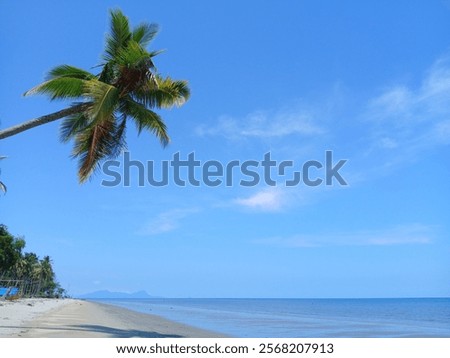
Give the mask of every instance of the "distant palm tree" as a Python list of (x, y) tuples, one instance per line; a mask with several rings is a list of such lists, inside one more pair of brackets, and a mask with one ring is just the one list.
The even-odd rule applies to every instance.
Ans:
[(64, 65), (53, 68), (49, 73), (46, 81), (25, 93), (29, 95), (40, 93), (49, 95), (51, 99), (70, 99), (78, 101), (64, 110), (0, 131), (0, 140), (39, 125), (63, 118), (61, 129), (61, 138), (63, 142), (74, 140), (73, 157), (79, 159), (79, 180), (84, 183), (98, 166), (101, 160), (116, 157), (126, 146), (124, 134), (128, 120), (132, 120), (136, 125), (139, 133), (143, 130), (148, 130), (154, 134), (164, 146), (169, 142), (166, 126), (161, 117), (152, 110), (182, 105), (189, 97), (190, 92), (186, 81), (180, 81), (159, 75), (152, 60), (160, 51), (146, 51), (146, 47), (159, 31), (157, 25), (144, 23), (131, 30), (128, 19), (119, 9), (111, 11), (111, 28), (106, 40), (106, 46), (100, 73), (94, 74), (72, 66)]
[(39, 263), (40, 278), (41, 288), (41, 293), (45, 296), (51, 296), (53, 295), (57, 285), (55, 281), (55, 274), (53, 270), (51, 260), (49, 256), (45, 256)]
[[(3, 191), (1, 192), (5, 193), (7, 192), (7, 188), (5, 184), (1, 181), (0, 182), (0, 191)], [(1, 156), (0, 155), (0, 160), (4, 159), (7, 157)], [(1, 174), (1, 169), (0, 172)]]

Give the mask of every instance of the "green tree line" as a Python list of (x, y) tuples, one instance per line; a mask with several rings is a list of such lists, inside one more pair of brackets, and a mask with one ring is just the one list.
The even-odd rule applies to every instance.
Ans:
[(0, 284), (9, 280), (15, 280), (20, 281), (24, 284), (34, 284), (33, 294), (42, 297), (62, 297), (66, 295), (65, 291), (56, 280), (56, 276), (52, 265), (52, 261), (49, 256), (45, 256), (41, 259), (36, 253), (24, 252), (26, 243), (23, 237), (15, 237), (10, 233), (5, 225), (0, 224)]

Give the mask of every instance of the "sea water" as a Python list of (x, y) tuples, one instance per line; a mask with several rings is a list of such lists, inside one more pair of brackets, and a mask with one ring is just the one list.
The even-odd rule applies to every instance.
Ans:
[(386, 299), (171, 299), (106, 299), (97, 301), (122, 307), (144, 313), (155, 314), (174, 321), (236, 337), (274, 338), (311, 337), (347, 337), (351, 338), (362, 337), (366, 338), (407, 337), (450, 337), (450, 298)]

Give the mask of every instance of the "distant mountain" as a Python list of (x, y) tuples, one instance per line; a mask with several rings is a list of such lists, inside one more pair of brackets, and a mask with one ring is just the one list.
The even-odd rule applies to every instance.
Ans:
[(156, 298), (156, 296), (152, 296), (150, 295), (145, 291), (140, 291), (132, 293), (118, 292), (113, 292), (106, 290), (100, 290), (102, 291), (97, 291), (77, 296), (77, 298), (90, 299), (119, 298), (123, 299), (130, 298), (137, 298), (141, 299), (148, 298)]

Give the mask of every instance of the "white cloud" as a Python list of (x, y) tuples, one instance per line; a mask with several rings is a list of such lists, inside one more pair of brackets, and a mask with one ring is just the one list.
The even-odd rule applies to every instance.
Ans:
[(283, 206), (287, 203), (286, 198), (283, 191), (279, 188), (274, 187), (270, 187), (270, 188), (262, 190), (248, 197), (235, 199), (234, 203), (247, 208), (262, 211), (277, 211), (281, 210)]
[(164, 212), (152, 219), (136, 233), (139, 235), (146, 236), (156, 235), (169, 232), (175, 230), (179, 227), (181, 220), (188, 216), (199, 211), (198, 209), (194, 208), (188, 209), (176, 209)]
[(312, 247), (335, 246), (387, 246), (396, 245), (419, 244), (430, 244), (433, 240), (433, 234), (434, 228), (420, 224), (414, 223), (415, 224), (397, 226), (390, 229), (384, 230), (362, 231), (342, 233), (330, 234), (304, 235), (296, 235), (288, 237), (276, 237), (264, 239), (254, 241), (259, 244), (263, 244), (286, 247)]

